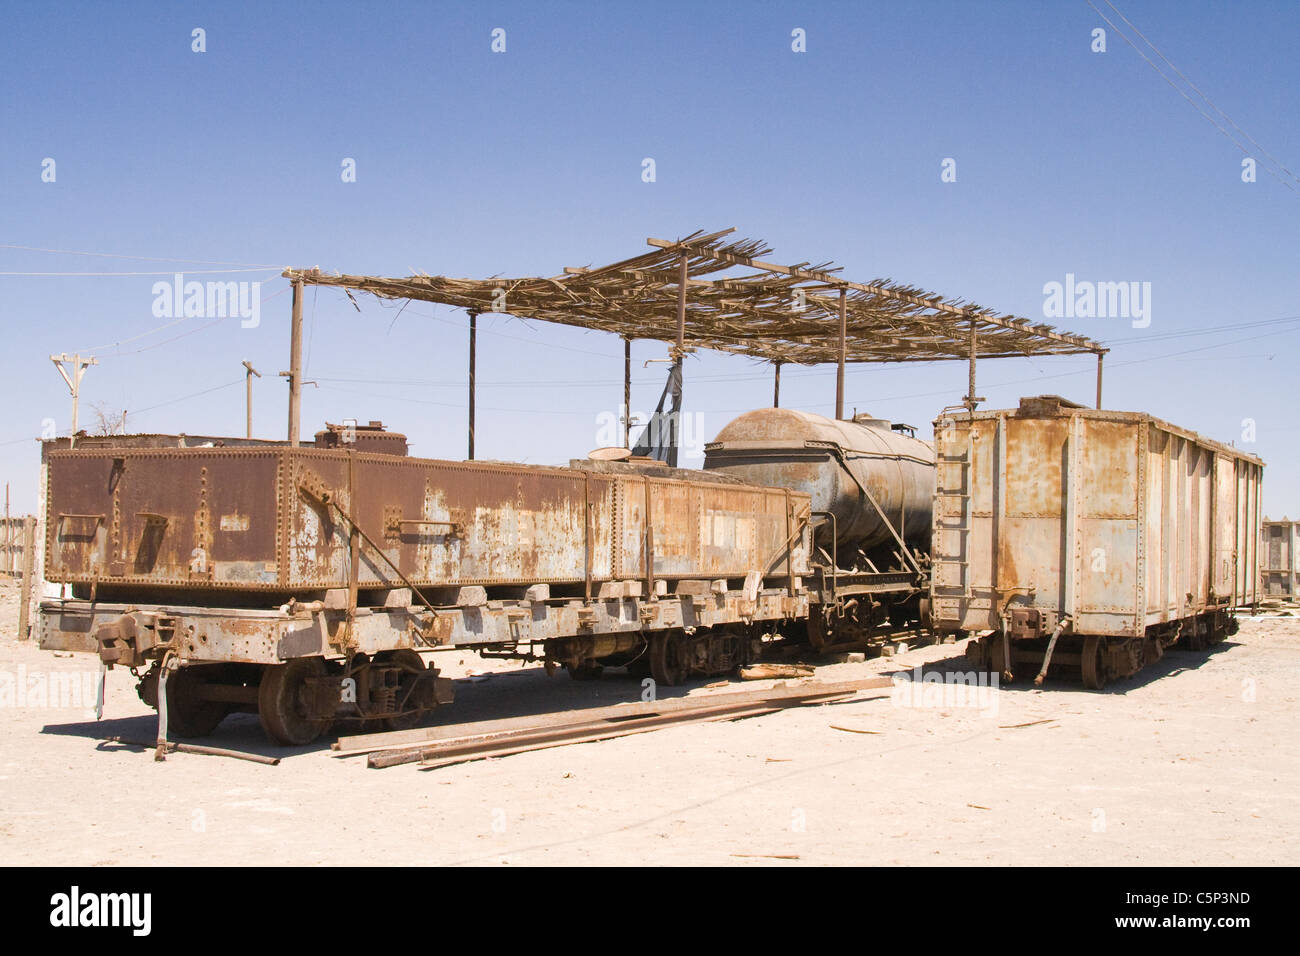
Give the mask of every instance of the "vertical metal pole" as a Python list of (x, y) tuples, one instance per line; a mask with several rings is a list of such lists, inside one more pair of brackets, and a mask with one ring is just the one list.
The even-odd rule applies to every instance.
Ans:
[(291, 347), (289, 381), (290, 390), (289, 403), (288, 438), (290, 445), (294, 447), (299, 446), (300, 427), (302, 324), (303, 281), (298, 279), (293, 281), (292, 292)]
[(836, 419), (841, 421), (844, 417), (844, 388), (847, 330), (846, 307), (846, 289), (841, 288), (839, 299), (839, 318), (837, 364)]
[(774, 381), (773, 404), (773, 408), (779, 408), (780, 379), (782, 362), (778, 360), (774, 364)]
[(630, 410), (631, 375), (631, 339), (625, 336), (624, 363), (623, 417), (623, 426), (624, 448), (631, 448), (630, 439), (630, 429), (631, 425)]
[(1102, 391), (1103, 369), (1103, 362), (1104, 352), (1099, 351), (1097, 354), (1097, 369), (1096, 392), (1096, 407), (1099, 411), (1102, 407)]
[(468, 460), (475, 460), (475, 448), (476, 380), (476, 344), (477, 312), (469, 312), (469, 339), (468, 398)]
[[(682, 253), (679, 266), (679, 284), (677, 302), (677, 323), (676, 346), (674, 353), (677, 378), (684, 393), (684, 346), (686, 302), (688, 275), (688, 257), (686, 253)], [(675, 468), (678, 463), (678, 449), (681, 439), (682, 424), (679, 416), (671, 424), (671, 444), (669, 454), (669, 465)]]
[(976, 321), (973, 317), (970, 321), (969, 339), (968, 378), (968, 395), (966, 401), (967, 407), (973, 412), (977, 403), (976, 390), (976, 365), (977, 343), (977, 328)]
[(12, 577), (14, 570), (12, 556), (13, 533), (10, 512), (10, 485), (6, 481), (5, 512), (5, 571), (7, 576)]

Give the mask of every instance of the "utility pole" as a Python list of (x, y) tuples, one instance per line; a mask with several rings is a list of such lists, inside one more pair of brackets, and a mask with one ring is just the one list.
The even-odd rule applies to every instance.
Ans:
[(252, 400), (252, 377), (255, 375), (260, 378), (261, 374), (246, 360), (241, 363), (246, 368), (246, 437), (250, 439), (253, 437)]
[(302, 316), (303, 283), (301, 279), (295, 279), (292, 285), (291, 340), (290, 370), (279, 374), (289, 379), (290, 394), (289, 398), (288, 439), (291, 446), (298, 447), (300, 443), (300, 410), (301, 404)]
[[(97, 358), (90, 356), (83, 359), (79, 353), (69, 357), (65, 352), (58, 355), (51, 355), (50, 358), (69, 387), (73, 401), (72, 408), (71, 435), (70, 447), (75, 447), (75, 439), (78, 427), (79, 388), (86, 369), (90, 366), (99, 364)], [(73, 366), (71, 375), (64, 367), (64, 363), (69, 363)]]

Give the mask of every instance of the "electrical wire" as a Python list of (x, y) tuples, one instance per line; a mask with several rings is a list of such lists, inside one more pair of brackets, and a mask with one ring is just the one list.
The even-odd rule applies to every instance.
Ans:
[(140, 256), (121, 254), (47, 248), (8, 243), (0, 243), (0, 248), (61, 254), (123, 259), (139, 261), (170, 262), (193, 264), (226, 265), (255, 267), (261, 269), (278, 269), (282, 271), (284, 267), (270, 264), (262, 264), (214, 260)]
[[(1208, 121), (1235, 145), (1250, 159), (1250, 150), (1210, 115), (1161, 69), (1112, 21), (1090, 0), (1086, 0), (1089, 6), (1154, 70), (1177, 92), (1186, 100)], [(1300, 196), (1300, 192), (1289, 182), (1276, 173), (1269, 164), (1264, 163), (1264, 169), (1287, 188)]]

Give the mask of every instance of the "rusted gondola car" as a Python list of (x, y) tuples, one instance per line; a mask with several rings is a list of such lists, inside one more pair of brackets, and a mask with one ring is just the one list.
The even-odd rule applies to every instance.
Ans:
[(1018, 409), (948, 413), (935, 422), (938, 477), (935, 498), (931, 589), (934, 627), (941, 632), (988, 632), (971, 643), (967, 652), (978, 664), (1012, 677), (1017, 670), (1074, 675), (1091, 689), (1135, 672), (1176, 642), (1200, 649), (1236, 631), (1232, 609), (1256, 602), (1262, 461), (1256, 457), (1142, 413), (1090, 410), (1053, 395), (1023, 399)]
[(406, 727), (449, 697), (450, 683), (426, 666), (420, 651), (456, 646), (557, 663), (579, 678), (594, 676), (604, 664), (634, 665), (671, 685), (695, 673), (718, 674), (750, 659), (766, 630), (807, 617), (811, 520), (808, 494), (648, 463), (575, 462), (568, 468), (406, 458), (404, 439), (372, 429), (343, 442), (334, 428), (318, 437), (317, 447), (92, 448), (51, 451), (47, 457), (47, 580), (63, 586), (68, 596), (41, 604), (41, 646), (95, 652), (107, 663), (143, 670), (140, 695), (156, 707), (163, 679), (171, 728), (184, 735), (203, 735), (232, 710), (258, 711), (269, 735), (284, 743), (308, 742), (339, 717)]

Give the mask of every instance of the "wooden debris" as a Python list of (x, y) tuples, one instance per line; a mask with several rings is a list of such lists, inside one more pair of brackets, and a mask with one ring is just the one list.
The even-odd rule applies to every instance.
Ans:
[(532, 717), (479, 722), (475, 724), (429, 728), (340, 739), (339, 751), (364, 749), (369, 752), (368, 767), (379, 768), (419, 761), (431, 767), (570, 744), (607, 739), (685, 723), (739, 719), (767, 714), (783, 708), (852, 697), (861, 691), (893, 686), (889, 678), (876, 677), (856, 681), (806, 684), (796, 687), (776, 687), (740, 692), (708, 694), (662, 701), (642, 702)]
[(740, 679), (748, 681), (772, 679), (782, 679), (810, 677), (816, 673), (813, 667), (802, 665), (764, 663), (739, 668)]

